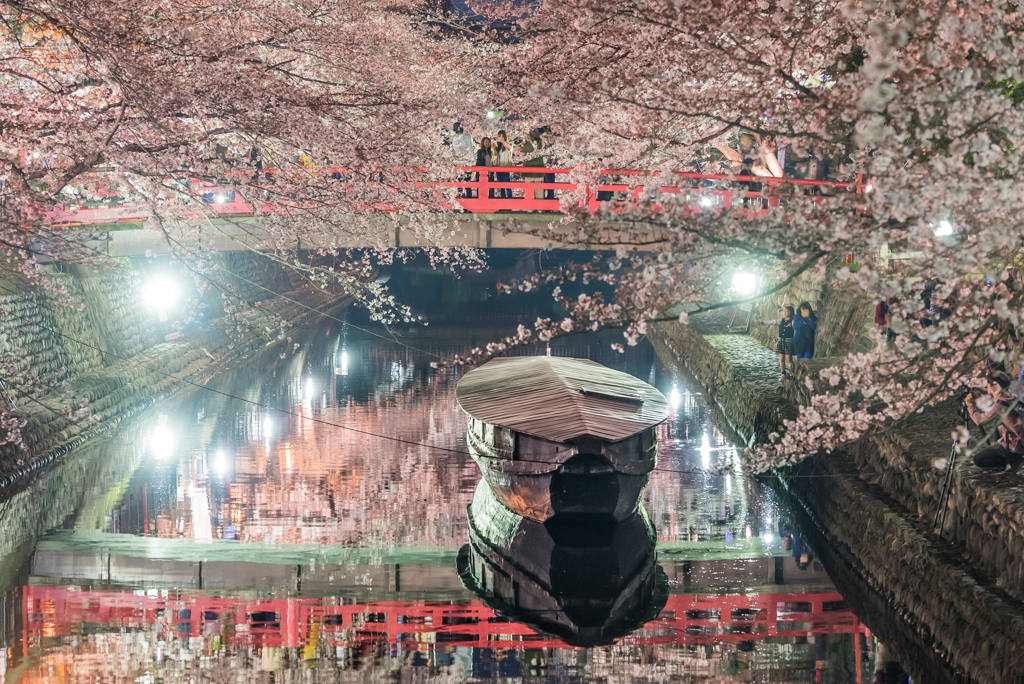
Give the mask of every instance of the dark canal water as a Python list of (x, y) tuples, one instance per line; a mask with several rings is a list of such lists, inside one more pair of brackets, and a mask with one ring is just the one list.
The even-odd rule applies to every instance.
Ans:
[[(622, 614), (614, 644), (578, 648), (503, 611), (465, 586), (457, 570), (458, 553), (468, 542), (467, 507), (481, 478), (465, 443), (466, 418), (453, 397), (459, 373), (430, 369), (431, 360), (494, 338), (494, 330), (435, 326), (431, 335), (391, 342), (334, 322), (310, 331), (296, 355), (257, 357), (154, 409), (50, 471), (0, 506), (0, 684), (28, 682), (386, 681), (729, 682), (848, 682), (909, 681), (845, 602), (773, 491), (737, 474), (716, 475), (722, 465), (737, 464), (741, 454), (717, 428), (696, 384), (661, 365), (648, 343), (618, 355), (597, 335), (553, 344), (551, 354), (589, 358), (628, 372), (660, 388), (670, 399), (674, 414), (659, 429), (659, 463), (642, 502), (657, 535), (658, 596), (646, 596), (634, 613), (582, 558), (609, 558), (631, 540), (595, 541), (581, 557), (576, 540), (555, 540), (560, 589), (531, 597), (548, 617), (563, 624), (602, 623), (611, 605)], [(570, 607), (573, 592), (593, 599), (583, 613)]]

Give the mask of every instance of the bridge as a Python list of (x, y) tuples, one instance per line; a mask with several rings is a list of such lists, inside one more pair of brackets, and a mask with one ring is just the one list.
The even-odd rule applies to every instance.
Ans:
[[(39, 646), (45, 638), (76, 635), (80, 624), (116, 629), (147, 630), (158, 629), (169, 638), (188, 639), (211, 633), (207, 625), (219, 625), (218, 633), (227, 633), (246, 646), (298, 648), (323, 643), (331, 647), (350, 647), (384, 641), (395, 651), (458, 646), (511, 649), (567, 647), (560, 639), (536, 633), (525, 625), (503, 619), (478, 599), (459, 596), (444, 600), (403, 601), (399, 600), (349, 602), (340, 597), (265, 598), (198, 594), (175, 589), (139, 592), (72, 586), (29, 585), (22, 588), (23, 631), (22, 646), (26, 651)], [(667, 644), (718, 644), (834, 633), (856, 634), (865, 630), (837, 591), (748, 594), (672, 594), (658, 617), (621, 641), (636, 646)]]
[[(635, 244), (637, 236), (616, 228), (615, 216), (644, 199), (652, 199), (651, 210), (658, 211), (661, 197), (686, 204), (696, 212), (714, 212), (733, 207), (757, 215), (802, 195), (816, 203), (840, 192), (866, 192), (870, 187), (861, 179), (851, 183), (735, 175), (622, 170), (596, 170), (597, 183), (583, 187), (568, 177), (581, 169), (534, 167), (465, 167), (457, 170), (465, 180), (441, 183), (408, 180), (418, 188), (437, 186), (436, 206), (426, 210), (442, 212), (448, 228), (443, 237), (427, 238), (408, 226), (407, 218), (399, 218), (397, 225), (389, 214), (400, 213), (383, 202), (365, 209), (373, 216), (371, 231), (319, 233), (315, 240), (296, 238), (285, 245), (292, 249), (325, 248), (416, 248), (427, 247), (612, 249)], [(155, 218), (150, 208), (121, 197), (120, 191), (99, 181), (90, 185), (108, 206), (61, 205), (44, 214), (47, 225), (99, 234), (93, 247), (111, 256), (161, 255), (173, 251), (170, 236), (147, 227)], [(285, 209), (270, 202), (246, 199), (242, 192), (259, 193), (261, 185), (236, 185), (189, 181), (190, 205), (170, 211), (175, 217), (208, 221), (202, 248), (223, 251), (250, 249), (271, 238), (260, 216), (285, 214)], [(576, 204), (600, 224), (583, 232), (578, 224), (559, 225), (565, 209), (562, 201)], [(306, 182), (345, 185), (344, 171), (336, 168), (301, 169)], [(497, 173), (545, 175), (551, 182), (495, 181)], [(640, 238), (646, 249), (657, 250), (663, 238), (653, 232)], [(445, 188), (456, 188), (458, 199), (445, 199)], [(371, 182), (385, 193), (399, 188)], [(265, 174), (294, 172), (268, 169)], [(550, 231), (537, 229), (552, 223)]]

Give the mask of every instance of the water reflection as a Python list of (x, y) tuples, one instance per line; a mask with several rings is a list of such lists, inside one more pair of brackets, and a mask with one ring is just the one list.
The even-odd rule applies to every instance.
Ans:
[[(565, 683), (602, 678), (617, 681), (721, 681), (740, 675), (754, 681), (856, 681), (874, 668), (875, 642), (859, 624), (816, 561), (794, 556), (793, 528), (770, 490), (738, 475), (719, 475), (716, 467), (740, 458), (732, 443), (716, 428), (696, 386), (659, 365), (649, 346), (613, 353), (605, 340), (552, 346), (552, 353), (591, 358), (644, 379), (678, 400), (671, 420), (659, 427), (659, 463), (641, 502), (657, 535), (656, 556), (629, 556), (667, 589), (663, 607), (654, 618), (635, 606), (662, 604), (656, 594), (629, 590), (629, 563), (618, 566), (627, 585), (591, 595), (607, 615), (599, 640), (615, 643), (597, 648), (572, 648), (573, 633), (518, 619), (496, 602), (493, 585), (484, 601), (464, 587), (456, 570), (457, 552), (474, 537), (465, 513), (481, 477), (465, 445), (466, 418), (453, 400), (457, 373), (431, 370), (432, 355), (466, 351), (443, 336), (415, 341), (422, 351), (324, 326), (311, 331), (295, 355), (257, 357), (212, 379), (207, 387), (161, 405), (43, 476), (0, 508), (1, 683), (37, 681), (193, 681), (197, 678), (275, 682), (301, 675), (359, 681), (400, 680), (481, 681), (540, 676)], [(570, 599), (577, 574), (556, 572), (554, 595)], [(594, 562), (612, 563), (620, 543), (614, 539)], [(628, 540), (643, 548), (648, 532)]]
[(559, 521), (559, 515), (543, 524), (515, 514), (498, 502), (487, 482), (480, 482), (469, 510), (470, 542), (459, 551), (458, 568), (464, 584), (499, 614), (561, 639), (570, 646), (591, 646), (609, 644), (655, 618), (667, 600), (668, 584), (664, 571), (657, 565), (655, 531), (642, 507), (624, 521)]

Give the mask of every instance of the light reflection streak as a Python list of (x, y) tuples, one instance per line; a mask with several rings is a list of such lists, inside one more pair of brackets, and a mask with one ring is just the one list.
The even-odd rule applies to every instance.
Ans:
[(673, 387), (668, 396), (668, 400), (670, 407), (673, 411), (677, 411), (682, 403), (682, 396), (677, 388)]
[(162, 461), (169, 460), (173, 454), (174, 448), (174, 436), (168, 424), (168, 418), (166, 414), (159, 414), (157, 423), (152, 429), (148, 438), (148, 449), (155, 458)]

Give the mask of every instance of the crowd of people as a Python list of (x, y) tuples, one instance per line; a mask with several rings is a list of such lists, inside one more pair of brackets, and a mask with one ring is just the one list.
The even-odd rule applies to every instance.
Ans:
[[(543, 153), (550, 143), (543, 137), (550, 132), (546, 127), (533, 128), (524, 140), (516, 139), (510, 141), (507, 130), (499, 130), (493, 139), (487, 135), (480, 140), (479, 146), (475, 146), (472, 136), (464, 130), (459, 122), (455, 122), (453, 129), (454, 135), (450, 141), (454, 162), (459, 165), (468, 163), (475, 167), (494, 167), (508, 169), (519, 166), (525, 169), (531, 167), (544, 168), (549, 161)], [(522, 171), (522, 178), (525, 183), (553, 183), (555, 179), (552, 173)], [(487, 172), (487, 181), (499, 183), (511, 183), (512, 170)], [(499, 187), (488, 190), (488, 198), (513, 199), (513, 189)], [(532, 199), (554, 199), (554, 189), (534, 189)], [(464, 183), (480, 181), (480, 171), (460, 175), (459, 180)], [(459, 188), (458, 197), (465, 198), (479, 197), (472, 188)]]
[[(1016, 384), (1002, 362), (989, 362), (987, 368), (987, 386), (985, 392), (973, 393), (967, 391), (963, 394), (962, 419), (982, 428), (980, 438), (974, 448), (973, 463), (980, 468), (997, 472), (1006, 471), (1015, 472), (1024, 466), (1024, 408), (1017, 389), (1024, 387), (1024, 368)], [(781, 377), (785, 378), (792, 373), (796, 360), (813, 358), (818, 319), (810, 304), (805, 301), (794, 307), (788, 304), (782, 308), (782, 317), (778, 322), (777, 342), (775, 352), (779, 356)], [(935, 325), (950, 314), (933, 296), (940, 282), (930, 281), (924, 284), (922, 298), (921, 323), (926, 326)], [(897, 338), (892, 326), (893, 311), (901, 301), (895, 297), (877, 302), (874, 313), (874, 321), (888, 345)]]

